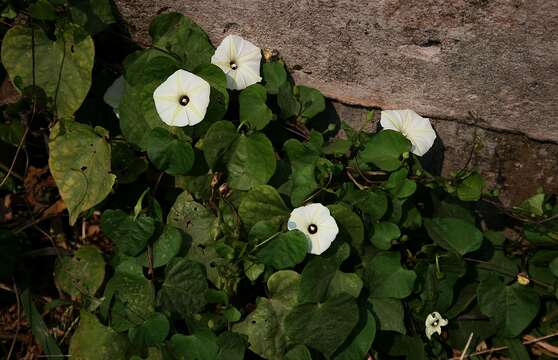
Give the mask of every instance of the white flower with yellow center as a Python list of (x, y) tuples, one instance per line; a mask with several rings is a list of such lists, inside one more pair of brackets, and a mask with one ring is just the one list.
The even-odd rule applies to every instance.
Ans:
[(261, 49), (250, 42), (236, 35), (227, 35), (217, 48), (211, 59), (211, 62), (221, 68), (226, 75), (227, 81), (227, 88), (233, 90), (241, 90), (251, 85), (261, 81), (260, 73)]
[(424, 155), (432, 146), (436, 138), (436, 134), (428, 118), (424, 118), (420, 116), (415, 112), (411, 110), (386, 110), (381, 112), (381, 118), (380, 123), (383, 128), (400, 132), (404, 136), (412, 143), (412, 147), (411, 152), (419, 156)]
[(210, 86), (208, 82), (196, 75), (184, 70), (177, 70), (155, 89), (153, 96), (156, 109), (162, 121), (170, 126), (175, 126), (179, 127), (196, 125), (204, 119), (210, 98)]
[(434, 333), (438, 333), (438, 335), (441, 335), (441, 328), (444, 326), (448, 325), (448, 321), (447, 319), (443, 319), (441, 315), (437, 312), (433, 312), (427, 316), (425, 323), (425, 331), (429, 341)]
[(293, 210), (288, 221), (287, 226), (289, 230), (298, 230), (304, 233), (311, 243), (310, 253), (317, 255), (321, 254), (328, 249), (337, 236), (339, 229), (334, 218), (331, 216), (328, 208), (319, 203), (315, 203), (300, 207)]

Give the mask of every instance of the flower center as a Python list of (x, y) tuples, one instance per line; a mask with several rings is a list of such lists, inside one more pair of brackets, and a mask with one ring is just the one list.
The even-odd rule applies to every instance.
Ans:
[(233, 61), (231, 61), (230, 64), (230, 66), (232, 70), (236, 70), (238, 67), (238, 65)]
[(432, 322), (432, 326), (435, 327), (437, 327), (439, 323), (439, 320), (436, 320)]
[(310, 234), (316, 234), (318, 230), (318, 227), (314, 224), (310, 224), (307, 229)]
[(182, 106), (187, 106), (190, 101), (189, 97), (185, 95), (182, 95), (179, 99), (179, 104)]

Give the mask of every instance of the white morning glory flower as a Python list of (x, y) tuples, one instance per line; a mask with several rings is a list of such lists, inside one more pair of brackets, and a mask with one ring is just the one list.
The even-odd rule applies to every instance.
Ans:
[(411, 110), (386, 110), (381, 112), (381, 119), (380, 123), (383, 128), (400, 132), (402, 134), (409, 139), (412, 144), (412, 148), (411, 152), (419, 156), (424, 155), (432, 146), (436, 137), (436, 133), (432, 127), (429, 119), (421, 117), (415, 112)]
[(261, 81), (260, 73), (261, 49), (250, 42), (236, 35), (227, 35), (217, 48), (211, 59), (212, 63), (218, 66), (225, 72), (227, 80), (227, 88), (234, 90), (241, 90), (251, 85)]
[(429, 339), (431, 339), (431, 336), (435, 333), (439, 333), (437, 334), (441, 335), (441, 328), (444, 326), (448, 325), (448, 321), (447, 319), (443, 319), (441, 315), (437, 312), (433, 312), (427, 316), (425, 323), (425, 331), (428, 338)]
[(111, 106), (116, 116), (119, 117), (119, 106), (123, 96), (124, 92), (125, 84), (125, 80), (123, 76), (120, 76), (112, 83), (106, 91), (103, 97), (104, 102)]
[(194, 74), (184, 70), (177, 70), (160, 85), (155, 90), (153, 94), (156, 109), (162, 121), (168, 125), (180, 127), (195, 125), (202, 121), (206, 113), (210, 98), (210, 87), (209, 83), (200, 77)]
[(339, 231), (335, 219), (331, 216), (328, 208), (319, 203), (315, 203), (300, 207), (293, 210), (288, 221), (287, 226), (289, 230), (299, 230), (305, 234), (311, 243), (310, 253), (317, 255), (321, 254), (329, 248), (331, 244), (335, 239)]

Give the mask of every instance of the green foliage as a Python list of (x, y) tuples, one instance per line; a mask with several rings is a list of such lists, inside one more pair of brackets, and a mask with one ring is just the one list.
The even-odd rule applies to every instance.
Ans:
[[(2, 42), (2, 62), (16, 87), (22, 91), (29, 86), (37, 86), (44, 90), (46, 94), (52, 101), (57, 114), (61, 118), (70, 118), (80, 106), (85, 98), (91, 85), (92, 71), (95, 51), (92, 38), (75, 25), (68, 25), (58, 28), (56, 32), (56, 41), (52, 41), (42, 29), (18, 25), (10, 29), (6, 34)], [(47, 10), (36, 10), (46, 15)]]
[[(24, 193), (28, 208), (14, 217), (2, 207), (9, 229), (0, 230), (0, 277), (7, 286), (18, 285), (23, 315), (44, 355), (59, 356), (69, 352), (73, 359), (163, 359), (238, 360), (255, 356), (273, 360), (396, 358), (444, 358), (463, 348), (471, 332), (475, 334), (470, 350), (483, 341), (490, 346), (508, 345), (511, 358), (528, 358), (534, 351), (520, 343), (525, 335), (542, 336), (554, 332), (558, 278), (558, 206), (555, 196), (541, 192), (514, 207), (486, 215), (484, 200), (498, 204), (479, 172), (466, 168), (446, 178), (428, 172), (411, 150), (411, 143), (404, 134), (389, 130), (369, 133), (338, 124), (330, 121), (328, 102), (318, 90), (294, 84), (283, 61), (266, 52), (261, 69), (262, 82), (238, 91), (228, 91), (225, 73), (210, 61), (215, 49), (204, 31), (191, 20), (176, 12), (157, 15), (150, 27), (152, 46), (136, 51), (122, 46), (123, 65), (105, 61), (107, 47), (95, 52), (94, 45), (102, 47), (116, 29), (106, 29), (116, 18), (109, 0), (39, 0), (22, 3), (11, 1), (1, 11), (10, 28), (2, 38), (2, 64), (14, 85), (23, 93), (20, 102), (1, 107), (0, 140), (10, 150), (22, 143), (27, 156), (20, 156), (15, 171), (26, 168), (22, 161), (47, 162), (59, 192), (43, 178), (34, 186), (32, 172), (13, 173), (1, 190), (6, 203)], [(203, 121), (193, 127), (169, 127), (162, 122), (155, 107), (153, 91), (179, 68), (204, 78), (211, 87), (209, 105)], [(308, 213), (296, 231), (289, 220), (293, 209), (312, 203), (323, 204), (333, 218)], [(431, 312), (438, 312), (450, 323), (442, 328), (442, 336), (426, 337), (424, 323)], [(117, 77), (122, 80), (122, 93), (109, 99), (110, 106), (98, 104), (99, 93)], [(309, 254), (312, 242), (323, 242), (329, 234), (336, 239), (319, 255)], [(48, 152), (35, 153), (41, 138), (48, 139)], [(53, 301), (46, 304), (31, 299), (31, 291)], [(72, 316), (73, 322), (58, 323), (59, 315)], [(34, 190), (49, 187), (47, 194)]]
[[(81, 212), (85, 211), (101, 202), (110, 192), (115, 181), (115, 175), (111, 174), (111, 149), (107, 140), (108, 132), (100, 127), (92, 128), (87, 125), (68, 120), (59, 122), (52, 128), (49, 140), (49, 148), (50, 152), (49, 163), (50, 170), (55, 180), (70, 215), (70, 224), (74, 224)], [(81, 149), (77, 153), (76, 149)]]

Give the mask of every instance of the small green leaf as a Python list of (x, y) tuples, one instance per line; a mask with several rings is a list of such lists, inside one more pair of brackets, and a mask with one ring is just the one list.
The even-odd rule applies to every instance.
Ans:
[(253, 84), (240, 92), (239, 99), (240, 114), (239, 115), (241, 123), (245, 123), (255, 130), (261, 130), (272, 120), (273, 114), (266, 104), (267, 96), (266, 90), (261, 84)]
[(191, 146), (188, 142), (173, 135), (166, 130), (158, 127), (151, 130), (148, 136), (147, 143), (147, 151), (149, 158), (157, 168), (171, 175), (182, 175), (187, 173), (192, 167), (194, 163), (194, 153)]
[(126, 359), (126, 354), (128, 345), (126, 339), (110, 328), (102, 325), (96, 317), (96, 316), (84, 310), (81, 310), (79, 326), (70, 341), (69, 354), (73, 360), (122, 360)]
[(336, 238), (344, 238), (351, 241), (350, 242), (356, 249), (360, 251), (364, 242), (364, 226), (359, 216), (355, 214), (352, 210), (345, 206), (340, 204), (335, 204), (327, 206), (338, 225), (340, 229), (340, 233)]
[(385, 189), (391, 193), (395, 198), (402, 199), (410, 197), (416, 190), (417, 186), (415, 182), (411, 180), (407, 179), (408, 173), (408, 169), (403, 168), (394, 172), (389, 176), (388, 180), (385, 185)]
[[(1, 57), (3, 65), (6, 69), (12, 81), (20, 91), (31, 85), (35, 85), (43, 89), (48, 97), (53, 99), (56, 109), (59, 118), (67, 118), (72, 116), (80, 106), (88, 93), (90, 87), (95, 50), (91, 35), (84, 36), (83, 30), (79, 26), (72, 24), (68, 24), (61, 28), (57, 28), (56, 35), (56, 41), (51, 41), (45, 32), (41, 29), (16, 25), (6, 32), (2, 42)], [(82, 149), (79, 145), (76, 149)]]
[(315, 170), (317, 162), (319, 158), (319, 154), (310, 143), (302, 143), (295, 139), (291, 139), (286, 141), (283, 147), (288, 156), (292, 171), (292, 178), (293, 186), (291, 194), (291, 204), (296, 207), (301, 205), (319, 186), (315, 178)]
[(205, 272), (202, 265), (194, 261), (184, 258), (174, 258), (167, 266), (165, 270), (165, 278), (158, 296), (158, 302), (166, 311), (175, 311), (185, 317), (192, 316), (201, 311), (206, 304), (206, 298), (205, 294), (208, 289)]
[(308, 252), (309, 242), (306, 236), (301, 232), (297, 230), (293, 230), (281, 234), (272, 240), (260, 250), (256, 253), (256, 257), (259, 261), (276, 269), (283, 269), (294, 266), (303, 261)]
[(334, 275), (329, 284), (327, 292), (327, 298), (333, 298), (340, 295), (344, 293), (350, 295), (355, 298), (359, 296), (363, 286), (363, 282), (357, 274), (353, 273), (347, 273), (337, 270)]
[(284, 360), (312, 360), (311, 354), (307, 347), (303, 345), (298, 345), (293, 348), (287, 353), (285, 355)]
[(410, 141), (398, 132), (390, 130), (384, 130), (371, 136), (367, 142), (364, 149), (359, 153), (359, 157), (363, 162), (372, 163), (383, 170), (389, 171), (393, 171), (401, 166), (401, 162), (400, 158), (402, 154), (411, 150), (411, 145)]
[(223, 317), (229, 322), (236, 322), (240, 320), (241, 316), (241, 314), (239, 310), (232, 306), (230, 307), (229, 307), (223, 311)]
[(280, 86), (287, 81), (287, 74), (283, 62), (279, 61), (274, 61), (276, 62), (264, 63), (262, 67), (263, 78), (265, 82), (265, 87), (268, 93), (276, 95), (279, 91)]
[(545, 193), (539, 193), (522, 202), (518, 208), (520, 210), (533, 215), (537, 216), (541, 216), (544, 214), (544, 210), (543, 206), (545, 201)]
[(428, 219), (424, 218), (424, 225), (429, 235), (436, 244), (449, 251), (452, 251), (462, 255), (479, 249), (483, 240), (483, 234), (474, 225), (457, 218), (440, 218)]
[(153, 313), (150, 318), (147, 319), (139, 326), (129, 330), (129, 339), (131, 344), (138, 347), (142, 347), (146, 346), (148, 347), (157, 345), (163, 343), (168, 334), (170, 329), (170, 325), (169, 321), (165, 315), (161, 313)]
[(325, 154), (330, 155), (343, 155), (347, 153), (350, 149), (352, 145), (352, 141), (345, 139), (336, 139), (331, 142), (322, 148), (322, 152)]
[(250, 135), (240, 135), (233, 144), (227, 159), (228, 183), (231, 188), (239, 190), (249, 190), (255, 186), (267, 183), (275, 172), (276, 164), (276, 160), (274, 150), (271, 142), (265, 135), (257, 133)]
[(85, 28), (90, 34), (95, 34), (105, 29), (109, 25), (116, 22), (115, 15), (114, 17), (111, 0), (70, 0), (70, 13), (73, 22)]
[(309, 120), (325, 110), (325, 99), (321, 92), (313, 88), (308, 87), (300, 85), (297, 88), (299, 95), (299, 99), (301, 106), (301, 115)]
[[(152, 265), (154, 269), (165, 265), (180, 252), (183, 244), (183, 234), (179, 229), (171, 225), (166, 225), (158, 239), (154, 242), (152, 252)], [(140, 255), (139, 260), (144, 267), (149, 267), (147, 251)]]
[(148, 167), (148, 162), (142, 157), (137, 155), (132, 147), (120, 137), (120, 138), (111, 142), (111, 168), (116, 177), (119, 184), (128, 184), (133, 182), (138, 178), (140, 174), (144, 173)]
[(58, 356), (62, 356), (62, 353), (56, 342), (50, 334), (46, 325), (41, 315), (33, 303), (29, 289), (25, 289), (21, 294), (21, 301), (24, 313), (28, 324), (30, 324), (34, 339), (41, 347), (46, 354), (54, 357)]
[(317, 304), (307, 304), (297, 305), (287, 316), (285, 320), (285, 329), (288, 336), (296, 342), (304, 344), (321, 352), (328, 357), (332, 355), (347, 338), (358, 323), (359, 315), (359, 310), (355, 301), (352, 297), (345, 295)]
[(473, 172), (467, 177), (459, 184), (457, 186), (457, 194), (459, 199), (463, 201), (477, 201), (480, 199), (484, 185), (484, 180), (479, 173)]
[(389, 222), (381, 222), (373, 225), (374, 231), (371, 241), (373, 245), (377, 248), (381, 250), (387, 250), (392, 246), (392, 241), (398, 239), (401, 234), (399, 228), (396, 224)]
[(64, 256), (57, 259), (55, 266), (55, 282), (59, 288), (72, 296), (77, 296), (81, 294), (87, 296), (94, 297), (97, 291), (103, 283), (105, 275), (105, 263), (103, 257), (95, 247), (91, 246), (83, 246), (71, 257)]
[(98, 127), (93, 129), (87, 125), (71, 121), (59, 121), (51, 130), (49, 141), (49, 167), (59, 189), (62, 198), (70, 214), (70, 225), (74, 225), (81, 212), (88, 210), (102, 201), (110, 193), (116, 177), (111, 172), (111, 153), (110, 146), (107, 141), (108, 133), (105, 129)]
[(279, 222), (285, 221), (289, 214), (289, 210), (286, 206), (278, 192), (274, 187), (266, 185), (261, 185), (255, 187), (245, 195), (240, 204), (239, 210), (238, 211), (241, 219), (247, 229), (251, 229), (257, 222), (264, 220)]
[(400, 254), (397, 252), (380, 252), (365, 264), (366, 271), (365, 280), (370, 291), (370, 298), (390, 298), (401, 299), (405, 298), (411, 294), (415, 281), (417, 277), (414, 271), (408, 270), (403, 268), (400, 261)]
[(173, 358), (193, 360), (216, 360), (218, 352), (217, 338), (213, 332), (204, 329), (196, 331), (191, 335), (186, 336), (179, 334), (175, 334), (171, 339), (169, 343), (172, 353), (176, 356)]
[(25, 129), (20, 121), (13, 121), (8, 123), (0, 123), (0, 141), (1, 141), (14, 146), (18, 146), (25, 132)]
[(539, 310), (540, 302), (538, 294), (532, 288), (520, 285), (516, 283), (510, 285), (506, 285), (495, 275), (487, 275), (481, 282), (477, 289), (477, 297), (481, 312), (489, 316), (498, 330), (499, 334), (504, 337), (516, 337), (531, 323), (536, 316)]
[(101, 227), (103, 231), (116, 245), (119, 251), (127, 255), (136, 256), (146, 248), (148, 241), (155, 231), (155, 223), (154, 219), (145, 215), (141, 214), (135, 219), (121, 210), (106, 210), (101, 217)]
[(40, 20), (44, 20), (51, 21), (56, 19), (56, 10), (53, 5), (46, 0), (38, 0), (37, 2), (30, 5), (29, 10), (33, 18)]
[(186, 70), (192, 71), (199, 65), (209, 64), (214, 51), (214, 49), (209, 40), (206, 33), (196, 24), (190, 19), (179, 13), (173, 12), (169, 12), (157, 16), (152, 22), (149, 28), (149, 32), (152, 38), (153, 46), (170, 52), (177, 55), (182, 61)]
[(208, 165), (211, 169), (215, 169), (218, 161), (224, 155), (239, 136), (233, 123), (229, 121), (217, 121), (207, 131), (202, 143), (203, 153)]
[(289, 81), (285, 81), (279, 88), (277, 97), (277, 101), (281, 111), (281, 117), (284, 119), (289, 119), (298, 116), (300, 111), (301, 106), (295, 96), (294, 97), (292, 86)]

